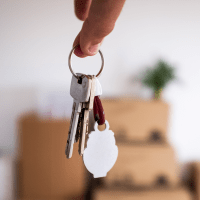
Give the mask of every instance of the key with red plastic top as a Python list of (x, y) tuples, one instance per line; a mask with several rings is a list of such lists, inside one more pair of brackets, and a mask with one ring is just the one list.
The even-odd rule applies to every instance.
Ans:
[(94, 99), (93, 112), (95, 121), (97, 121), (98, 125), (103, 125), (105, 122), (105, 115), (104, 111), (100, 98), (97, 96), (96, 95)]

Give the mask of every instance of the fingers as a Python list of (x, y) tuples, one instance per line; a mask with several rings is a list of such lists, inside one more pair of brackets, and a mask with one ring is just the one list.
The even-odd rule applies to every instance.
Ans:
[(124, 4), (125, 0), (108, 0), (104, 1), (100, 0), (93, 0), (91, 4), (90, 9), (88, 16), (84, 22), (81, 30), (74, 42), (74, 47), (76, 44), (80, 44), (80, 47), (75, 50), (74, 52), (77, 56), (82, 57), (91, 56), (95, 55), (98, 51), (105, 37), (112, 32), (113, 28), (114, 30), (115, 23), (121, 11)]
[[(88, 27), (87, 23), (87, 21), (85, 25), (84, 23), (82, 30), (81, 31), (77, 36), (74, 42), (73, 47), (79, 44), (79, 45), (75, 50), (74, 52), (77, 56), (82, 58), (87, 56), (91, 56), (95, 55), (98, 51), (103, 41), (105, 35), (98, 33), (98, 35), (93, 32), (92, 30), (93, 29)], [(89, 33), (88, 30), (91, 30)]]
[(78, 18), (79, 19), (83, 21), (85, 21), (85, 20), (88, 16), (89, 10), (92, 0), (74, 0), (75, 13)]
[(89, 18), (87, 18), (83, 25), (82, 29), (80, 33), (79, 39), (79, 43), (82, 51), (85, 56), (91, 56), (95, 55), (98, 51), (106, 35), (107, 35), (113, 30), (108, 30), (108, 27), (107, 27), (103, 24), (100, 25), (92, 23)]
[(74, 50), (74, 54), (79, 57), (82, 58), (86, 57), (86, 54), (85, 56), (80, 47), (80, 33), (79, 33), (76, 38), (73, 45), (74, 48), (77, 44), (79, 46)]

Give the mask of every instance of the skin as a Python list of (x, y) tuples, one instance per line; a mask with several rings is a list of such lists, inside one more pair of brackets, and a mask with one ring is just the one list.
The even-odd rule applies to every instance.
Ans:
[(74, 0), (75, 9), (75, 13), (77, 17), (77, 18), (83, 21), (83, 25), (81, 30), (77, 36), (73, 44), (73, 47), (79, 44), (79, 45), (75, 50), (74, 52), (76, 56), (83, 58), (87, 56), (91, 56), (95, 55), (98, 51), (105, 37), (111, 33), (120, 14), (122, 9), (125, 2), (125, 0)]

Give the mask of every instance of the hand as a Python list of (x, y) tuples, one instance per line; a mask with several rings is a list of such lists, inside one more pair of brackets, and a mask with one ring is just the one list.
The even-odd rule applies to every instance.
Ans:
[(125, 0), (74, 0), (75, 6), (75, 13), (78, 18), (84, 22), (81, 30), (77, 36), (73, 44), (73, 47), (79, 44), (79, 46), (74, 50), (75, 55), (82, 58), (87, 56), (91, 56), (95, 55), (98, 51), (105, 37), (112, 32), (113, 28), (114, 30), (115, 23), (120, 13), (125, 2)]

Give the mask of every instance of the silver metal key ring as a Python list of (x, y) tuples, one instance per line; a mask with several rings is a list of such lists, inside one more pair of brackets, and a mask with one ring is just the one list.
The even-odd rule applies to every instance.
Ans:
[[(73, 48), (70, 53), (69, 55), (68, 62), (69, 68), (72, 74), (78, 79), (79, 78), (76, 73), (73, 72), (71, 64), (71, 58), (72, 54), (76, 48), (77, 48), (79, 44), (74, 47)], [(100, 70), (96, 76), (97, 77), (100, 75), (103, 69), (104, 65), (104, 58), (102, 53), (100, 50), (98, 51), (101, 57), (102, 63)]]

